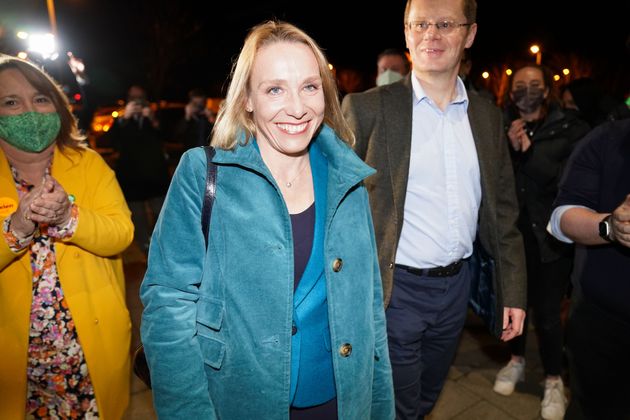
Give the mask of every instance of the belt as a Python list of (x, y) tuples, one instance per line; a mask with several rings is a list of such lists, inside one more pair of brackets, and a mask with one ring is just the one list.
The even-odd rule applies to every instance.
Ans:
[(467, 259), (461, 259), (447, 266), (440, 266), (432, 268), (417, 268), (404, 265), (400, 264), (396, 264), (395, 266), (412, 274), (420, 276), (437, 277), (450, 277), (458, 274), (462, 268), (463, 264)]

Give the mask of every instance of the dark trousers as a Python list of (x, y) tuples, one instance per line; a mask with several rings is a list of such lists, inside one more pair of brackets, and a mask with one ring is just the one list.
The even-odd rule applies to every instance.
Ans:
[(338, 420), (337, 405), (337, 399), (333, 398), (332, 400), (323, 404), (317, 406), (304, 408), (300, 408), (290, 407), (290, 420)]
[(627, 360), (630, 349), (630, 324), (608, 313), (603, 309), (574, 293), (572, 298), (570, 315), (567, 330), (571, 399), (565, 418), (567, 420), (601, 420), (630, 420), (630, 365)]
[[(539, 350), (545, 374), (554, 376), (562, 374), (564, 338), (563, 328), (561, 322), (561, 307), (562, 299), (566, 295), (572, 267), (572, 257), (563, 257), (553, 262), (545, 263), (541, 262), (537, 252), (533, 256), (530, 250), (527, 255), (528, 289), (528, 305), (532, 310), (534, 323), (539, 340)], [(509, 342), (511, 354), (524, 357), (528, 330), (527, 326), (530, 318), (528, 310), (528, 315), (525, 320), (523, 334), (513, 339)]]
[(386, 312), (389, 346), (396, 402), (396, 419), (423, 419), (432, 409), (442, 389), (466, 319), (470, 285), (470, 275), (469, 262), (465, 262), (460, 272), (453, 277), (432, 277), (415, 275), (399, 268), (395, 269), (392, 296)]

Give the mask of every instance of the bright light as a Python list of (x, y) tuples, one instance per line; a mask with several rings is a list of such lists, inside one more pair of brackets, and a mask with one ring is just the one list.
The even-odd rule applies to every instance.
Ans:
[(28, 38), (29, 36), (28, 32), (20, 31), (16, 34), (17, 37), (24, 40)]
[(542, 57), (542, 53), (541, 48), (536, 44), (534, 44), (530, 46), (530, 52), (535, 55), (537, 65), (541, 65)]
[(562, 71), (563, 75), (568, 76), (570, 74), (570, 70), (568, 68), (564, 68)]
[(506, 71), (505, 71), (507, 76), (511, 76), (513, 72), (512, 73), (512, 69), (508, 69), (510, 68), (506, 69)]
[(22, 51), (20, 52), (18, 52), (17, 57), (21, 59), (27, 59), (28, 55), (26, 52)]
[(117, 111), (113, 111), (111, 114), (113, 118), (117, 118), (119, 116), (119, 112)]
[(50, 59), (54, 60), (58, 57), (58, 53), (56, 50), (56, 45), (55, 38), (52, 34), (48, 33), (46, 34), (35, 34), (28, 37), (29, 44), (28, 51), (37, 53), (44, 59)]
[(560, 79), (560, 75), (557, 74), (553, 76), (554, 81), (559, 81)]
[(483, 71), (481, 75), (483, 79), (488, 79), (490, 76), (489, 72), (487, 71)]
[(333, 65), (329, 63), (328, 66), (329, 70), (331, 70), (332, 71), (334, 67), (333, 66)]

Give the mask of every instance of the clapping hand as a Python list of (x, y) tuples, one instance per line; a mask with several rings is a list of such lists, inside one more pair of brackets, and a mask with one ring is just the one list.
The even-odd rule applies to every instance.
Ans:
[(531, 140), (528, 135), (525, 128), (525, 121), (520, 118), (515, 120), (511, 124), (507, 134), (513, 149), (516, 151), (526, 152), (531, 145)]
[(31, 221), (52, 226), (64, 226), (69, 222), (71, 215), (71, 203), (66, 192), (56, 179), (47, 174), (37, 196), (30, 202), (29, 209), (30, 213), (28, 215)]

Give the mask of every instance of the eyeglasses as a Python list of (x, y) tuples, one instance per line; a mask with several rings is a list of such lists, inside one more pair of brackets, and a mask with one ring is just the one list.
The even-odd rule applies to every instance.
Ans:
[(456, 28), (467, 26), (471, 26), (473, 23), (457, 23), (453, 21), (444, 21), (432, 23), (425, 21), (414, 21), (408, 23), (409, 28), (418, 33), (423, 33), (427, 31), (430, 26), (434, 26), (442, 34), (449, 34), (455, 31)]

